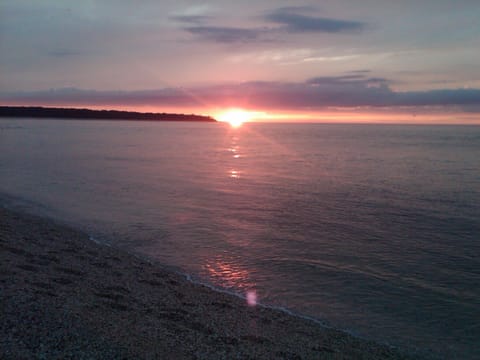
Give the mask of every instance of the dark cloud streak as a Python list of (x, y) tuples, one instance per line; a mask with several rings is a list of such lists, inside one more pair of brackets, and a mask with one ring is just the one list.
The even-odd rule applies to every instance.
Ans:
[(212, 17), (211, 16), (199, 15), (179, 15), (177, 16), (171, 16), (170, 19), (178, 22), (192, 24), (201, 24), (206, 22), (212, 19)]
[(221, 43), (241, 43), (259, 40), (263, 30), (228, 27), (204, 26), (196, 26), (194, 27), (188, 27), (183, 29), (194, 35), (196, 35), (206, 40)]
[(305, 82), (309, 84), (324, 85), (361, 85), (369, 87), (374, 86), (378, 86), (381, 84), (386, 86), (389, 82), (389, 80), (384, 78), (373, 77), (367, 78), (361, 73), (350, 73), (352, 74), (337, 76), (330, 76), (316, 77), (308, 80)]
[(170, 18), (174, 20), (185, 23), (194, 24), (198, 26), (185, 27), (184, 30), (204, 40), (222, 43), (242, 43), (264, 41), (267, 36), (273, 38), (278, 35), (288, 33), (292, 34), (299, 33), (327, 33), (331, 34), (344, 33), (353, 33), (362, 31), (367, 26), (363, 22), (321, 17), (315, 17), (303, 14), (305, 12), (311, 12), (316, 9), (309, 7), (297, 7), (285, 7), (279, 8), (265, 15), (262, 19), (274, 24), (273, 26), (267, 26), (260, 28), (241, 28), (222, 26), (213, 26), (203, 25), (206, 21), (212, 19), (204, 16), (175, 16)]
[(364, 30), (366, 24), (362, 22), (329, 18), (321, 17), (315, 17), (298, 13), (296, 8), (280, 8), (265, 16), (265, 18), (272, 22), (283, 25), (285, 30), (291, 33), (318, 32), (325, 33), (334, 33), (357, 32)]

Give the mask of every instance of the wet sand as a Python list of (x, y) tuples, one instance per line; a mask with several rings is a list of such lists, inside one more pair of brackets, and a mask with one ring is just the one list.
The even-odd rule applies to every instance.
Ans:
[(248, 306), (245, 300), (187, 281), (185, 277), (120, 250), (97, 244), (90, 240), (86, 234), (49, 220), (0, 208), (0, 358), (5, 359), (229, 359), (404, 359), (411, 358), (392, 348), (354, 337), (339, 331), (324, 328), (313, 322), (289, 315), (283, 312), (258, 306)]

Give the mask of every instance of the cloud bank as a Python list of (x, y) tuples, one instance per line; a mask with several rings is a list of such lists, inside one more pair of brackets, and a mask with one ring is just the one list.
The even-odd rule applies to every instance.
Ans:
[(397, 92), (392, 90), (387, 79), (367, 76), (365, 71), (338, 76), (312, 78), (302, 82), (248, 82), (236, 84), (222, 84), (185, 88), (167, 88), (156, 90), (132, 91), (100, 91), (69, 88), (30, 92), (0, 93), (0, 103), (5, 104), (29, 104), (60, 105), (121, 106), (144, 106), (190, 108), (206, 108), (229, 106), (243, 106), (260, 110), (283, 110), (294, 111), (319, 110), (330, 107), (373, 107), (380, 108), (442, 106), (450, 106), (468, 109), (474, 112), (480, 112), (480, 89), (446, 89), (422, 91)]

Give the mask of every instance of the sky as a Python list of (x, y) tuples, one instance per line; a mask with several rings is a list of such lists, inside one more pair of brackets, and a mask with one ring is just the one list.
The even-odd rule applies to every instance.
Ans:
[(480, 1), (476, 0), (355, 0), (288, 1), (284, 0), (229, 1), (89, 0), (75, 1), (41, 0), (0, 0), (0, 104), (85, 107), (151, 111), (193, 112), (215, 116), (230, 108), (245, 109), (265, 120), (372, 121), (384, 119), (402, 122), (426, 121), (461, 123), (480, 123)]

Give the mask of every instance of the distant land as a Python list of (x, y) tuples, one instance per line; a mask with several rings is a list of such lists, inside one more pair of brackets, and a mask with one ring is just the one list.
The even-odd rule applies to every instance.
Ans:
[(160, 121), (188, 121), (211, 122), (217, 121), (210, 116), (206, 116), (190, 114), (158, 113), (147, 113), (126, 111), (110, 110), (95, 110), (87, 109), (65, 108), (39, 107), (27, 107), (5, 106), (0, 106), (0, 117), (18, 117), (41, 118), (88, 119), (123, 120), (137, 120)]

